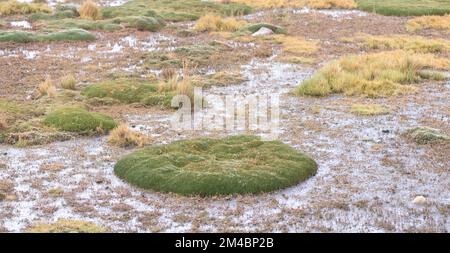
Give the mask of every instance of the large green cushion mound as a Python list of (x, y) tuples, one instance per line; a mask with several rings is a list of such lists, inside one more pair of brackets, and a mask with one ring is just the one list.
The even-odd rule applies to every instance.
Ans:
[(184, 195), (198, 195), (205, 196), (267, 192), (291, 186), (303, 181), (316, 173), (318, 165), (312, 159), (279, 141), (262, 141), (259, 137), (242, 135), (218, 139), (203, 138), (191, 140), (177, 141), (170, 144), (146, 148), (127, 155), (117, 162), (114, 169), (117, 176), (134, 185), (146, 189), (164, 192), (172, 192)]

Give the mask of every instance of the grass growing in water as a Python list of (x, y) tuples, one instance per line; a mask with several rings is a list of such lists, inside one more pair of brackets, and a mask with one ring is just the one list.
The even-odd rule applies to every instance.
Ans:
[(116, 127), (115, 121), (110, 117), (100, 113), (89, 112), (81, 108), (77, 107), (62, 107), (50, 113), (45, 117), (44, 122), (45, 125), (56, 128), (57, 130), (84, 134), (88, 134), (97, 132), (107, 132), (111, 130)]
[(11, 42), (22, 43), (39, 42), (62, 41), (90, 41), (95, 40), (95, 36), (87, 31), (80, 29), (70, 29), (68, 30), (49, 33), (37, 33), (18, 31), (0, 31), (0, 42)]
[(124, 124), (122, 124), (112, 130), (108, 138), (108, 143), (109, 143), (114, 146), (123, 147), (132, 147), (136, 146), (141, 147), (148, 143), (149, 142), (149, 138), (137, 132), (130, 130), (128, 126)]
[(206, 196), (236, 194), (245, 194), (267, 192), (288, 187), (305, 180), (316, 173), (317, 165), (312, 159), (279, 141), (261, 141), (259, 137), (253, 136), (234, 136), (221, 139), (215, 139), (203, 138), (191, 140), (178, 141), (167, 145), (146, 148), (126, 156), (116, 163), (114, 170), (117, 176), (136, 186), (146, 189), (165, 192), (172, 192), (184, 195), (197, 195)]
[(376, 0), (378, 1), (370, 0), (356, 0), (359, 9), (369, 12), (374, 12), (385, 15), (398, 16), (410, 16), (433, 15), (442, 15), (450, 12), (450, 1), (442, 0)]
[(395, 95), (404, 92), (413, 91), (414, 87), (407, 85), (418, 82), (424, 79), (431, 78), (435, 75), (423, 74), (432, 69), (448, 69), (450, 65), (449, 60), (444, 58), (439, 58), (431, 54), (415, 54), (410, 52), (398, 50), (399, 51), (392, 51), (343, 57), (337, 60), (330, 62), (314, 74), (312, 78), (302, 83), (295, 91), (298, 95), (323, 96), (335, 93), (343, 93), (347, 95), (365, 95), (371, 97), (379, 97)]

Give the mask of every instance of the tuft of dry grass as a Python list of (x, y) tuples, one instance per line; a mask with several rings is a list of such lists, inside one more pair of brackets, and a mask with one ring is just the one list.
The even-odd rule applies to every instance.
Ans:
[(429, 76), (423, 74), (424, 71), (429, 71), (429, 69), (449, 69), (450, 63), (448, 59), (437, 57), (431, 54), (419, 54), (401, 50), (357, 55), (345, 56), (337, 60), (330, 62), (314, 74), (311, 79), (304, 81), (296, 90), (297, 95), (324, 96), (335, 93), (343, 93), (347, 95), (363, 95), (371, 97), (382, 97), (396, 95), (402, 93), (411, 92), (417, 89), (409, 84), (416, 83), (428, 78)]
[(72, 74), (70, 74), (65, 76), (61, 79), (61, 83), (60, 84), (62, 88), (71, 90), (75, 90), (76, 88), (76, 80), (74, 75)]
[(162, 68), (161, 74), (161, 78), (165, 81), (171, 80), (172, 79), (176, 77), (177, 73), (176, 69), (171, 67), (167, 67), (163, 69)]
[(283, 35), (273, 35), (274, 40), (278, 43), (282, 45), (284, 53), (296, 55), (301, 54), (310, 54), (315, 52), (319, 49), (318, 42), (314, 41), (308, 41), (302, 38), (298, 37), (289, 36)]
[(219, 16), (209, 15), (208, 15), (201, 17), (196, 23), (194, 27), (195, 31), (206, 32), (232, 32), (236, 31), (247, 24), (247, 22), (242, 20), (237, 20), (234, 18), (223, 18)]
[(149, 143), (150, 139), (148, 137), (134, 131), (130, 130), (128, 126), (124, 124), (122, 124), (117, 127), (111, 131), (110, 135), (108, 138), (108, 143), (109, 143), (114, 146), (123, 147), (132, 147), (136, 146), (141, 147), (148, 143)]
[(375, 104), (353, 104), (350, 110), (351, 113), (362, 116), (371, 116), (387, 114), (389, 113), (389, 110), (385, 107), (381, 105)]
[(450, 51), (450, 42), (446, 40), (440, 39), (430, 39), (419, 36), (394, 35), (386, 36), (376, 36), (365, 34), (357, 36), (353, 39), (361, 42), (363, 47), (371, 49), (394, 49), (411, 50), (415, 52), (424, 53), (433, 53), (446, 52)]
[(8, 126), (8, 125), (5, 119), (4, 119), (0, 117), (0, 131), (7, 128)]
[(8, 0), (10, 1), (0, 2), (0, 15), (8, 15), (25, 14), (29, 14), (39, 12), (50, 13), (53, 11), (52, 10), (47, 4), (43, 3), (23, 3), (19, 2), (16, 0)]
[(306, 6), (317, 9), (329, 9), (333, 8), (348, 9), (353, 9), (357, 7), (357, 4), (352, 0), (306, 0)]
[(352, 0), (231, 0), (230, 2), (241, 3), (260, 9), (283, 8), (298, 8), (307, 7), (319, 9), (327, 9), (334, 8), (349, 9), (356, 8), (357, 4)]
[(38, 85), (38, 91), (41, 97), (46, 95), (49, 97), (55, 97), (57, 93), (56, 91), (56, 87), (54, 85), (52, 81), (48, 76), (46, 79), (46, 80)]
[(418, 30), (431, 28), (434, 29), (446, 30), (450, 31), (450, 14), (442, 16), (422, 16), (411, 19), (406, 23), (406, 29), (411, 32), (417, 31)]
[(83, 2), (83, 3), (80, 7), (79, 11), (80, 15), (80, 18), (84, 19), (93, 20), (98, 20), (102, 18), (102, 15), (100, 9), (97, 5), (96, 3), (91, 0), (87, 0)]

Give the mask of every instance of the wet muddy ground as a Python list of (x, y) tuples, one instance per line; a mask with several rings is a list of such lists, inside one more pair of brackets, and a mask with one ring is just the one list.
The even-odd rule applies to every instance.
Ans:
[[(314, 158), (319, 165), (318, 174), (303, 183), (277, 192), (251, 196), (237, 196), (206, 198), (189, 197), (145, 191), (135, 188), (120, 180), (113, 174), (113, 167), (118, 158), (134, 150), (111, 147), (107, 144), (106, 137), (84, 138), (38, 146), (22, 148), (0, 144), (0, 181), (13, 187), (6, 201), (0, 202), (0, 231), (19, 232), (36, 222), (51, 222), (62, 218), (92, 221), (115, 232), (400, 232), (450, 232), (450, 150), (447, 144), (417, 145), (402, 136), (407, 129), (419, 125), (426, 125), (449, 131), (450, 117), (450, 82), (421, 84), (417, 93), (388, 98), (370, 99), (370, 103), (382, 104), (389, 108), (390, 114), (370, 117), (356, 116), (349, 111), (352, 104), (368, 102), (367, 98), (334, 95), (326, 98), (312, 98), (294, 97), (288, 93), (303, 80), (309, 78), (322, 63), (343, 54), (360, 51), (354, 47), (343, 47), (338, 38), (362, 31), (373, 34), (404, 33), (404, 18), (388, 17), (354, 11), (331, 11), (322, 13), (304, 9), (286, 12), (297, 17), (287, 27), (288, 33), (321, 41), (322, 48), (318, 54), (319, 64), (310, 66), (279, 63), (276, 59), (277, 49), (272, 57), (252, 60), (229, 68), (238, 69), (249, 80), (241, 84), (205, 89), (204, 94), (231, 95), (278, 95), (280, 99), (279, 139)], [(151, 70), (141, 68), (141, 53), (160, 49), (169, 50), (185, 43), (216, 39), (202, 35), (192, 38), (177, 38), (169, 29), (158, 33), (127, 31), (112, 33), (98, 33), (98, 39), (93, 42), (64, 44), (60, 43), (19, 45), (3, 44), (0, 49), (1, 97), (12, 97), (25, 100), (35, 81), (49, 72), (60, 73), (75, 71), (80, 80), (86, 82), (105, 79), (111, 73), (125, 71), (140, 75), (152, 74)], [(136, 130), (151, 136), (154, 145), (201, 136), (215, 137), (243, 133), (245, 131), (188, 131), (174, 130), (169, 123), (174, 111), (149, 108), (133, 108), (124, 107), (104, 110), (117, 111), (124, 122)], [(261, 12), (245, 18), (276, 21), (270, 13)], [(423, 205), (412, 204), (412, 200), (419, 195), (425, 196), (428, 201)], [(334, 31), (320, 29), (326, 22)], [(303, 24), (314, 21), (318, 26)]]

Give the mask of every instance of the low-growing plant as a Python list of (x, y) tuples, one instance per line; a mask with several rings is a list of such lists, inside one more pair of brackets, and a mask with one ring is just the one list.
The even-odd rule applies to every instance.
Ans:
[(383, 15), (396, 16), (413, 16), (436, 15), (442, 15), (450, 13), (450, 1), (434, 0), (370, 0), (354, 0), (358, 3), (358, 8), (365, 11), (378, 13)]
[(38, 86), (37, 88), (40, 95), (41, 96), (55, 97), (56, 93), (56, 88), (53, 83), (51, 79), (52, 78), (47, 77), (44, 82), (41, 82)]
[(310, 158), (287, 145), (279, 141), (263, 141), (257, 136), (233, 136), (221, 139), (215, 139), (203, 138), (191, 140), (177, 141), (170, 144), (145, 148), (124, 157), (115, 164), (114, 171), (117, 176), (133, 185), (146, 189), (165, 192), (172, 192), (184, 195), (196, 195), (205, 196), (239, 194), (253, 194), (272, 191), (288, 187), (303, 181), (315, 174), (317, 169), (317, 164)]
[(362, 47), (373, 49), (396, 49), (411, 50), (415, 52), (425, 53), (429, 53), (448, 52), (450, 49), (450, 42), (442, 39), (430, 39), (419, 36), (394, 35), (386, 36), (376, 36), (364, 34), (354, 38), (355, 40), (361, 42)]
[(274, 35), (273, 37), (276, 42), (281, 44), (283, 49), (283, 52), (289, 54), (293, 55), (304, 54), (310, 54), (315, 52), (319, 49), (318, 42), (314, 41), (309, 41), (299, 37), (296, 37), (284, 35)]
[(150, 141), (149, 137), (146, 136), (137, 132), (133, 131), (125, 124), (120, 124), (119, 126), (112, 130), (108, 138), (108, 143), (115, 146), (122, 147), (142, 147)]
[(371, 116), (387, 114), (389, 113), (389, 110), (385, 107), (381, 105), (373, 104), (355, 104), (351, 106), (350, 112), (357, 115), (366, 116)]
[(115, 122), (111, 117), (100, 113), (88, 112), (87, 110), (77, 107), (66, 106), (57, 109), (47, 115), (44, 119), (44, 124), (48, 126), (53, 127), (58, 130), (83, 134), (99, 133), (108, 132), (117, 126)]
[(74, 75), (73, 74), (69, 74), (69, 75), (64, 76), (61, 80), (60, 84), (62, 88), (70, 90), (75, 90), (76, 88), (76, 80)]
[(396, 51), (392, 51), (359, 55), (347, 56), (340, 58), (329, 63), (316, 72), (310, 79), (303, 82), (295, 91), (299, 95), (324, 96), (335, 93), (343, 93), (347, 95), (365, 95), (371, 97), (377, 97), (390, 96), (416, 90), (410, 84), (422, 81), (426, 76), (420, 74), (423, 70), (432, 69), (449, 69), (450, 63), (448, 59), (437, 57), (431, 54), (420, 54), (400, 50)]
[(207, 32), (218, 31), (223, 31), (232, 32), (236, 31), (246, 25), (246, 21), (241, 20), (237, 20), (234, 18), (223, 18), (219, 16), (209, 15), (205, 15), (207, 16), (202, 16), (196, 23), (194, 27), (195, 30), (202, 32), (209, 31)]
[(418, 144), (428, 144), (438, 142), (445, 142), (450, 143), (450, 136), (437, 129), (429, 127), (424, 126), (420, 126), (408, 130), (406, 133), (406, 136)]
[(87, 0), (85, 1), (84, 1), (79, 10), (80, 18), (85, 19), (94, 20), (98, 20), (102, 18), (102, 16), (101, 12), (99, 8), (95, 2), (91, 0)]
[(47, 4), (43, 3), (25, 3), (19, 2), (16, 0), (10, 0), (6, 1), (0, 2), (0, 15), (7, 15), (24, 14), (28, 14), (40, 12), (47, 13), (51, 13), (52, 10)]
[[(442, 16), (424, 16), (418, 17), (408, 20), (406, 27), (408, 31), (412, 32), (423, 29), (435, 29), (446, 30), (450, 31), (450, 14)], [(449, 8), (449, 14), (450, 12), (450, 6)]]
[(62, 41), (88, 41), (95, 40), (95, 36), (87, 31), (80, 29), (70, 29), (68, 30), (55, 32), (45, 33), (38, 33), (18, 31), (0, 31), (0, 42), (11, 42), (22, 43), (39, 42)]
[(28, 228), (26, 232), (31, 233), (103, 233), (108, 231), (104, 228), (99, 226), (91, 222), (76, 220), (61, 219), (53, 223), (39, 223), (35, 224)]
[(352, 9), (357, 7), (357, 4), (352, 0), (230, 0), (233, 2), (239, 3), (243, 3), (253, 7), (262, 9), (283, 8), (296, 8), (307, 7), (319, 9), (341, 8), (342, 9)]

